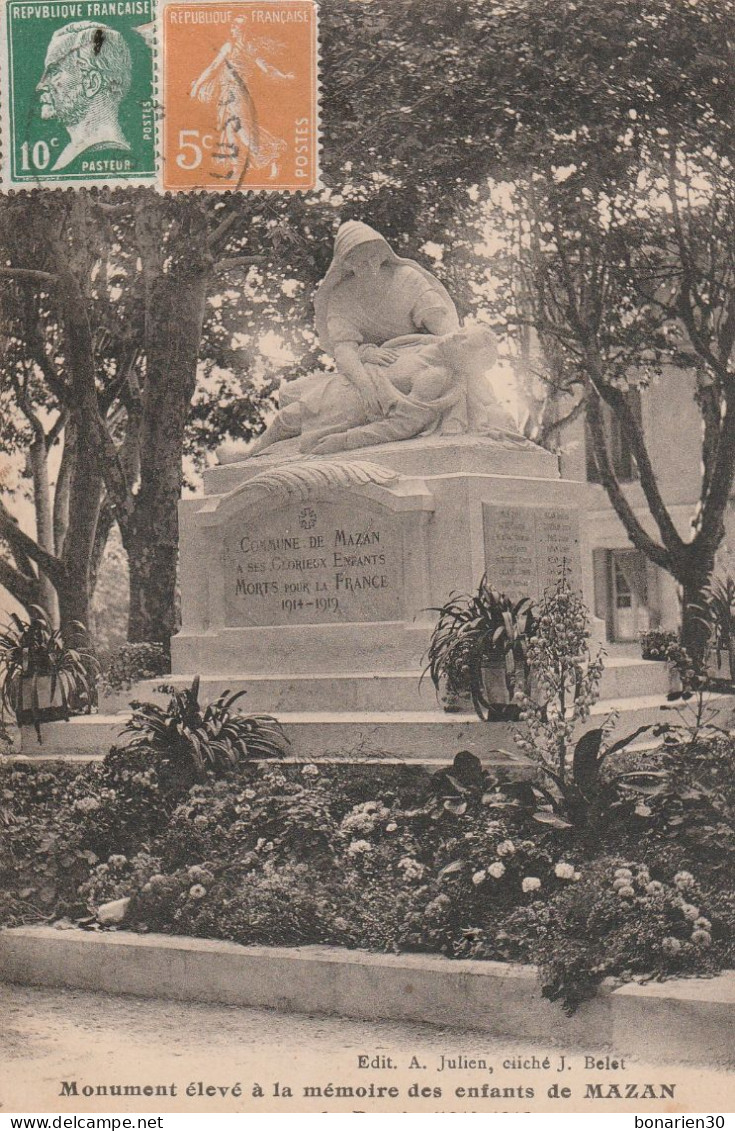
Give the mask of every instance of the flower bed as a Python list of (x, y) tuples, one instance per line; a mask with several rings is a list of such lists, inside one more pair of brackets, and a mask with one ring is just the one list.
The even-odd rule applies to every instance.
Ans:
[[(624, 788), (612, 773), (581, 824), (540, 824), (536, 789), (527, 782), (504, 782), (483, 772), (471, 756), (458, 757), (452, 769), (433, 774), (409, 767), (245, 766), (235, 772), (194, 785), (168, 779), (165, 764), (146, 751), (112, 751), (103, 763), (79, 768), (12, 762), (0, 767), (0, 917), (10, 925), (66, 918), (83, 922), (107, 901), (128, 897), (126, 927), (250, 943), (289, 945), (324, 943), (386, 951), (419, 951), (461, 957), (504, 959), (539, 964), (544, 994), (571, 1009), (593, 994), (602, 978), (711, 973), (734, 964), (735, 897), (730, 893), (734, 828), (733, 743), (728, 737), (708, 737), (646, 756), (646, 769), (661, 774), (645, 796)], [(621, 755), (629, 771), (644, 756)]]

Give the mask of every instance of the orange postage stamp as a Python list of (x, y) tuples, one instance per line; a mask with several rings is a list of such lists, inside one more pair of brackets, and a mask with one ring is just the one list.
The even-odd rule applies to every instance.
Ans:
[(171, 190), (270, 189), (280, 191), (311, 190), (318, 184), (318, 129), (317, 18), (314, 0), (207, 0), (201, 3), (167, 3), (163, 19), (163, 106), (163, 188)]

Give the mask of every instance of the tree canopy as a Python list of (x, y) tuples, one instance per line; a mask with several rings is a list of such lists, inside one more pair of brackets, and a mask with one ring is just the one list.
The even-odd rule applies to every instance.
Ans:
[[(323, 190), (312, 193), (159, 198), (146, 191), (21, 195), (0, 205), (0, 256), (8, 283), (2, 306), (6, 363), (0, 394), (9, 411), (1, 440), (7, 449), (36, 445), (35, 484), (43, 479), (41, 448), (64, 443), (55, 499), (36, 490), (37, 508), (47, 508), (35, 541), (20, 537), (7, 505), (0, 513), (0, 535), (13, 554), (0, 567), (0, 581), (27, 598), (47, 576), (57, 588), (91, 587), (111, 523), (117, 522), (134, 568), (130, 630), (134, 637), (166, 638), (171, 631), (182, 454), (200, 463), (225, 434), (247, 438), (255, 432), (279, 375), (307, 372), (318, 359), (310, 309), (313, 288), (328, 266), (335, 227), (348, 217), (365, 220), (436, 273), (450, 289), (462, 313), (482, 317), (519, 343), (538, 339), (542, 376), (570, 414), (588, 412), (600, 476), (634, 544), (697, 595), (719, 542), (735, 457), (735, 394), (731, 358), (735, 326), (733, 238), (733, 2), (723, 0), (513, 0), (493, 6), (481, 0), (325, 0), (321, 7)], [(703, 481), (692, 543), (676, 530), (661, 497), (642, 431), (627, 407), (626, 391), (672, 360), (697, 370), (694, 391), (703, 416)], [(635, 456), (655, 533), (633, 513), (611, 463), (601, 405), (619, 414)]]

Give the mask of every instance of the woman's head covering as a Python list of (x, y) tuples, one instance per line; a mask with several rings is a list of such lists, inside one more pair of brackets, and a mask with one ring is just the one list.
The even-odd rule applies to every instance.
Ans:
[(411, 267), (422, 275), (447, 305), (454, 309), (454, 304), (449, 294), (440, 282), (428, 271), (413, 260), (399, 257), (392, 249), (385, 238), (373, 228), (363, 222), (351, 220), (340, 225), (336, 236), (332, 262), (314, 297), (315, 325), (321, 348), (330, 354), (333, 349), (327, 330), (330, 297), (335, 289), (347, 277), (353, 274), (345, 259), (354, 248), (365, 244), (378, 242), (384, 245), (386, 260), (394, 264)]
[(344, 265), (345, 258), (357, 247), (369, 243), (377, 242), (384, 246), (387, 257), (397, 258), (383, 236), (369, 225), (359, 221), (346, 221), (339, 227), (335, 240), (333, 260), (330, 270), (337, 267), (341, 264), (344, 270), (349, 270)]

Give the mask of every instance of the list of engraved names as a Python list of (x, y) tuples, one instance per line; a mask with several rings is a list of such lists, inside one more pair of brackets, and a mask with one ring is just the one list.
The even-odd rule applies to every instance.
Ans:
[(547, 588), (554, 588), (563, 571), (572, 589), (581, 589), (581, 571), (578, 515), (573, 509), (566, 507), (543, 507), (483, 504), (483, 520), (487, 577), (491, 585), (514, 599), (524, 596), (539, 598)]

